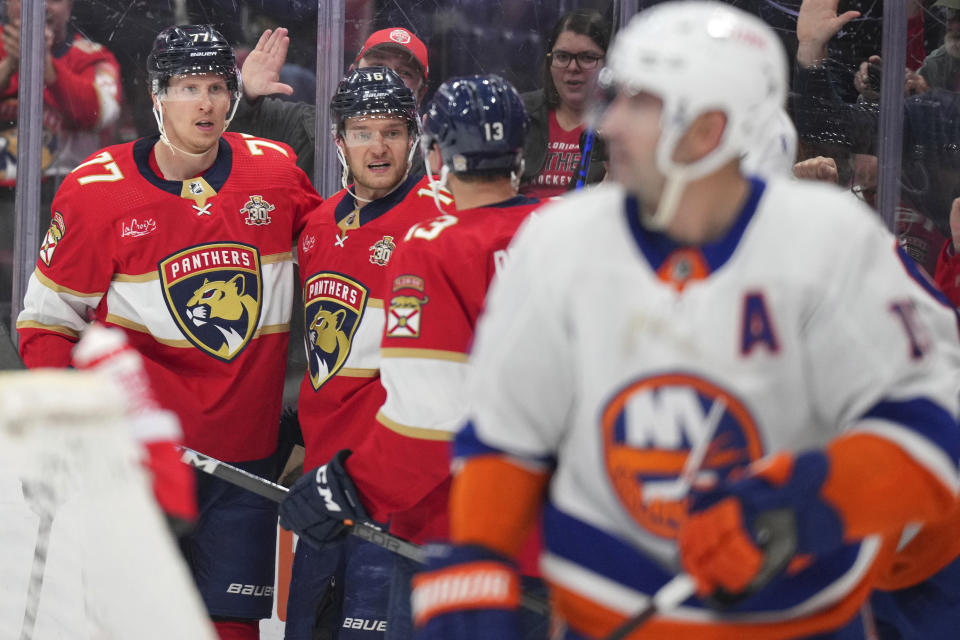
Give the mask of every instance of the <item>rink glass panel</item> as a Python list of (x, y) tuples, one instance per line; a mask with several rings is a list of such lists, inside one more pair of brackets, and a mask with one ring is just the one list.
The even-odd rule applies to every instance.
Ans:
[[(651, 0), (518, 1), (512, 0), (330, 0), (341, 3), (333, 13), (342, 17), (342, 72), (370, 33), (389, 26), (403, 26), (417, 33), (429, 47), (430, 65), (427, 100), (442, 80), (455, 75), (496, 72), (514, 83), (521, 92), (542, 87), (545, 39), (556, 17), (570, 9), (589, 6), (602, 12), (616, 28), (635, 5), (641, 9), (657, 3)], [(108, 47), (120, 62), (124, 108), (118, 122), (99, 133), (103, 146), (155, 133), (144, 63), (159, 26), (185, 22), (211, 22), (235, 45), (241, 58), (255, 43), (263, 29), (280, 25), (291, 29), (291, 46), (287, 60), (299, 100), (316, 101), (317, 88), (335, 87), (337, 80), (323, 69), (317, 74), (317, 34), (329, 33), (339, 25), (317, 23), (317, 15), (330, 15), (329, 5), (300, 0), (75, 0), (69, 27)], [(792, 93), (788, 107), (800, 134), (799, 159), (822, 156), (834, 158), (839, 169), (838, 184), (875, 205), (877, 167), (886, 159), (877, 160), (881, 105), (858, 94), (852, 82), (860, 63), (881, 52), (883, 41), (883, 3), (872, 0), (849, 0), (840, 7), (863, 12), (829, 43), (829, 59), (834, 95)], [(905, 100), (902, 150), (883, 150), (901, 157), (900, 179), (887, 186), (900, 192), (896, 202), (903, 211), (899, 223), (906, 229), (904, 243), (920, 257), (926, 244), (930, 250), (947, 235), (950, 204), (960, 192), (960, 115), (951, 99), (956, 82), (932, 100), (912, 95)], [(797, 47), (796, 16), (801, 0), (730, 0), (761, 17), (778, 31), (792, 59)], [(14, 190), (7, 188), (2, 202), (4, 223), (0, 251), (0, 302), (9, 317), (11, 305), (11, 265), (23, 256), (13, 256)], [(909, 32), (922, 40), (921, 52), (931, 53), (943, 44), (948, 22), (947, 10), (924, 2), (922, 29)], [(44, 210), (35, 215), (41, 240), (51, 215), (48, 208), (59, 177), (47, 175), (39, 188)], [(302, 367), (300, 336), (294, 338), (287, 398), (292, 402)], [(318, 137), (317, 159), (332, 154), (332, 140), (326, 135)], [(328, 174), (317, 190), (328, 196), (339, 186)], [(23, 262), (26, 274), (32, 271), (32, 259)]]

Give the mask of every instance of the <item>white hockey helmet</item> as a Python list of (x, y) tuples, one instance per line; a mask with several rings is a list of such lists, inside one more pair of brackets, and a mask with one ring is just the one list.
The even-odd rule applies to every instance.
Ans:
[(796, 161), (798, 142), (798, 133), (790, 117), (784, 109), (780, 109), (773, 117), (772, 121), (754, 138), (753, 145), (742, 158), (741, 169), (744, 174), (754, 174), (763, 177), (792, 177), (792, 169)]
[[(617, 89), (632, 93), (647, 92), (663, 100), (662, 133), (657, 150), (657, 166), (664, 175), (680, 177), (685, 181), (704, 176), (730, 160), (745, 155), (751, 148), (761, 129), (785, 103), (788, 83), (787, 56), (775, 32), (758, 18), (726, 4), (701, 0), (685, 0), (659, 4), (636, 15), (617, 36), (610, 49), (607, 68), (601, 73), (600, 82), (604, 89)], [(710, 111), (722, 111), (727, 117), (725, 132), (717, 148), (693, 164), (681, 166), (672, 160), (676, 145), (697, 116)]]

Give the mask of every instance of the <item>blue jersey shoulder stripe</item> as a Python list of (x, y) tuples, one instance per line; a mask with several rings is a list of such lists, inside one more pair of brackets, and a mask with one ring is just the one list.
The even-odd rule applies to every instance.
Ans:
[(897, 401), (889, 400), (880, 401), (865, 413), (863, 417), (885, 420), (899, 424), (923, 436), (933, 444), (943, 450), (956, 466), (960, 460), (960, 437), (958, 437), (958, 423), (956, 418), (940, 405), (927, 398), (913, 398), (915, 399)]
[(951, 310), (957, 323), (958, 336), (960, 336), (960, 313), (957, 309), (926, 273), (919, 266), (914, 260), (901, 246), (897, 245), (896, 250), (899, 258), (909, 276), (919, 284), (928, 293), (941, 304)]
[(531, 461), (538, 466), (549, 467), (555, 467), (555, 459), (550, 456), (537, 457), (520, 454), (516, 452), (503, 450), (489, 445), (481, 441), (477, 434), (473, 421), (468, 420), (456, 435), (453, 444), (453, 457), (462, 459), (485, 455), (503, 455)]

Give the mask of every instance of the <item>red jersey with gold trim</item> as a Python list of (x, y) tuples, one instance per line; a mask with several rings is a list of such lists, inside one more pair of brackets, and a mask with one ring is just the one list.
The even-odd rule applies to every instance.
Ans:
[(239, 461), (264, 458), (275, 451), (294, 284), (292, 246), (310, 211), (322, 203), (287, 145), (230, 132), (221, 138), (217, 160), (202, 176), (180, 182), (160, 179), (153, 153), (157, 136), (106, 148), (79, 165), (64, 181), (53, 203), (53, 222), (45, 237), (18, 321), (21, 354), (28, 367), (69, 365), (72, 346), (91, 318), (125, 329), (131, 345), (141, 353), (160, 403), (178, 413), (187, 446), (224, 460)]
[(540, 201), (519, 196), (499, 204), (442, 215), (416, 225), (407, 232), (403, 246), (391, 258), (385, 329), (382, 344), (381, 380), (388, 396), (376, 416), (376, 429), (347, 461), (347, 467), (374, 519), (384, 521), (390, 518), (392, 532), (415, 541), (446, 535), (450, 456), (449, 443), (466, 414), (464, 383), (473, 331), (491, 281), (506, 258), (506, 248), (518, 227)]
[[(353, 198), (345, 189), (330, 198), (312, 214), (299, 242), (298, 257), (304, 304), (302, 312), (308, 367), (301, 384), (298, 405), (299, 419), (306, 446), (304, 469), (310, 469), (325, 463), (340, 449), (357, 447), (371, 428), (372, 422), (386, 395), (380, 383), (380, 344), (384, 326), (384, 304), (387, 273), (394, 252), (411, 225), (439, 214), (427, 178), (411, 175), (395, 191), (358, 209)], [(441, 192), (441, 204), (452, 205), (452, 197)]]

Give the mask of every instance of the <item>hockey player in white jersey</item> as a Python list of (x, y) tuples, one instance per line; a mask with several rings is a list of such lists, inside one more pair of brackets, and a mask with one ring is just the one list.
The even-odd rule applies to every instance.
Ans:
[(763, 22), (726, 4), (670, 1), (640, 13), (617, 38), (601, 77), (609, 96), (599, 127), (608, 141), (613, 184), (571, 197), (528, 225), (511, 247), (508, 267), (490, 292), (474, 345), (470, 419), (455, 439), (456, 472), (451, 501), (451, 546), (437, 548), (415, 583), (413, 607), (421, 638), (510, 638), (518, 595), (512, 557), (539, 512), (546, 542), (541, 564), (567, 639), (604, 638), (679, 574), (690, 574), (697, 593), (649, 618), (630, 638), (843, 639), (866, 636), (858, 611), (891, 558), (898, 533), (908, 522), (934, 522), (953, 506), (958, 491), (960, 355), (956, 314), (920, 276), (872, 211), (832, 187), (744, 176), (739, 161), (785, 100), (787, 61), (777, 36)]

